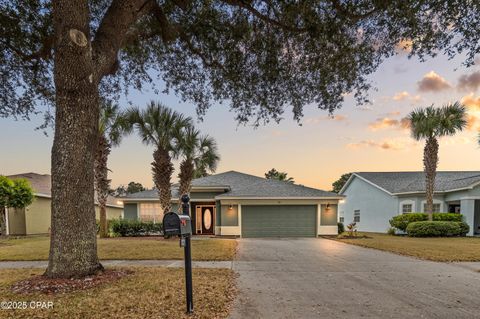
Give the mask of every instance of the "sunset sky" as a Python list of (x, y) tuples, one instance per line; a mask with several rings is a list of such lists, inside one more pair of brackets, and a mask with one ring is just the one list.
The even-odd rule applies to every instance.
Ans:
[[(221, 158), (217, 172), (233, 170), (261, 176), (271, 168), (287, 172), (298, 183), (327, 190), (331, 189), (331, 183), (344, 173), (355, 171), (393, 171), (422, 170), (422, 144), (411, 139), (408, 126), (404, 118), (415, 107), (442, 104), (459, 100), (466, 104), (469, 113), (467, 130), (453, 137), (443, 138), (440, 143), (439, 170), (479, 170), (480, 149), (476, 140), (480, 124), (480, 64), (467, 69), (461, 65), (462, 57), (451, 60), (441, 56), (422, 63), (415, 59), (408, 59), (406, 53), (402, 53), (387, 60), (370, 78), (376, 90), (371, 90), (369, 94), (374, 104), (356, 108), (353, 101), (348, 95), (343, 107), (330, 118), (327, 113), (312, 106), (305, 109), (301, 127), (293, 120), (291, 111), (287, 110), (280, 124), (272, 123), (255, 129), (250, 126), (238, 126), (234, 120), (234, 114), (229, 112), (227, 104), (211, 107), (203, 122), (197, 122), (199, 129), (215, 138), (218, 142)], [(42, 121), (41, 115), (31, 121), (15, 121), (11, 119), (0, 119), (3, 134), (0, 138), (1, 159), (0, 173), (5, 175), (27, 172), (50, 173), (50, 153), (53, 135), (51, 130), (47, 136), (35, 129)], [(124, 139), (120, 147), (113, 149), (109, 162), (113, 187), (133, 181), (141, 182), (144, 186), (153, 187), (150, 166), (153, 148), (142, 144), (137, 136), (133, 135)], [(196, 118), (194, 105), (180, 102), (175, 95), (156, 95), (152, 92), (130, 94), (129, 99), (143, 107), (149, 100), (157, 100), (179, 111)]]

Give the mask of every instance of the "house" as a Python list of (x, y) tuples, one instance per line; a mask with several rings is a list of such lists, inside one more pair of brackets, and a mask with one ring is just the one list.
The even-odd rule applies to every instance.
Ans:
[[(347, 223), (356, 222), (359, 231), (384, 232), (390, 227), (389, 220), (399, 214), (415, 212), (425, 212), (426, 201), (425, 196), (425, 172), (354, 172), (339, 193), (346, 196), (346, 200), (340, 206), (339, 220)], [(460, 213), (464, 215), (465, 221), (470, 227), (469, 235), (480, 234), (480, 171), (441, 171), (436, 174), (433, 211), (440, 212)]]
[[(330, 235), (337, 234), (337, 211), (338, 201), (343, 198), (337, 194), (281, 181), (254, 176), (234, 171), (230, 171), (192, 180), (190, 208), (192, 219), (192, 227), (195, 234), (226, 235), (232, 235), (246, 237), (313, 237), (326, 234)], [(124, 218), (146, 220), (161, 221), (163, 217), (156, 190), (148, 190), (141, 192), (130, 194), (122, 198), (124, 205)], [(178, 189), (174, 186), (172, 192), (172, 210), (177, 212), (179, 200)]]
[[(19, 174), (6, 176), (11, 179), (23, 178), (29, 181), (34, 191), (35, 198), (32, 204), (23, 209), (19, 209), (9, 208), (7, 218), (7, 233), (10, 235), (27, 235), (46, 234), (50, 232), (51, 218), (51, 176), (47, 174), (27, 173)], [(109, 196), (107, 203), (107, 219), (120, 218), (123, 213), (123, 207), (116, 198)], [(96, 204), (96, 218), (99, 219), (99, 208)]]

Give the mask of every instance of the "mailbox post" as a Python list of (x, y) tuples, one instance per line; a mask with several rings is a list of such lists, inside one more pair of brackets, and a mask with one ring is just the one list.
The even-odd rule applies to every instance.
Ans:
[[(193, 313), (193, 298), (192, 275), (191, 251), (191, 229), (190, 234), (185, 237), (185, 245), (184, 249), (185, 259), (185, 265), (186, 287), (186, 299), (187, 313)], [(189, 202), (190, 198), (186, 194), (181, 197), (183, 214), (189, 216), (190, 207)]]
[(189, 197), (185, 195), (181, 197), (182, 203), (183, 213), (182, 215), (172, 212), (166, 213), (163, 218), (163, 226), (164, 236), (180, 236), (180, 246), (185, 248), (185, 266), (186, 288), (186, 299), (187, 313), (193, 313), (193, 299), (192, 276), (191, 249), (191, 239), (192, 231), (191, 220), (189, 214)]

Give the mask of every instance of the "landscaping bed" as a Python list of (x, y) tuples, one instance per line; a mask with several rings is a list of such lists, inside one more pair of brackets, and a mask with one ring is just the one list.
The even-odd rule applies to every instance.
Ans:
[[(179, 242), (178, 238), (174, 238), (166, 240), (161, 237), (126, 237), (124, 238), (114, 238), (98, 239), (98, 254), (100, 259), (157, 260), (183, 259), (184, 255), (184, 250), (179, 247)], [(49, 237), (43, 236), (41, 237), (28, 237), (16, 239), (0, 240), (0, 261), (48, 260), (49, 244)], [(203, 240), (192, 240), (192, 259), (199, 261), (210, 261), (233, 260), (236, 250), (237, 241), (230, 239), (214, 239), (211, 238)]]
[(480, 261), (480, 238), (472, 237), (449, 237), (423, 238), (403, 236), (394, 236), (378, 233), (359, 233), (359, 235), (365, 235), (369, 238), (352, 239), (336, 238), (333, 239), (346, 243), (364, 247), (377, 249), (428, 260), (446, 262), (469, 261)]
[[(0, 317), (17, 318), (117, 318), (226, 318), (235, 296), (235, 284), (233, 271), (226, 269), (193, 269), (194, 315), (185, 315), (184, 269), (129, 267), (114, 270), (130, 273), (117, 280), (105, 282), (95, 287), (67, 292), (46, 294), (41, 292), (24, 294), (16, 293), (12, 290), (13, 285), (20, 281), (40, 275), (43, 270), (22, 269), (0, 270), (0, 293), (2, 300), (15, 302), (19, 305), (26, 305), (25, 309), (6, 309), (0, 310)], [(31, 305), (32, 301), (39, 303), (35, 304)]]

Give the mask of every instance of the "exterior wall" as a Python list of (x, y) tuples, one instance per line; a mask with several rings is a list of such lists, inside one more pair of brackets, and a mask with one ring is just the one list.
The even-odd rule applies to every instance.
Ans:
[(355, 176), (342, 194), (347, 196), (343, 204), (342, 202), (339, 209), (343, 212), (345, 225), (353, 222), (354, 210), (360, 210), (360, 221), (357, 225), (359, 231), (376, 232), (386, 232), (389, 226), (389, 220), (394, 216), (398, 214), (399, 209), (398, 198), (390, 195), (383, 191)]
[(26, 235), (37, 234), (45, 234), (50, 232), (51, 218), (51, 198), (36, 197), (34, 201), (31, 205), (27, 207), (25, 211), (26, 231)]
[(238, 221), (238, 205), (231, 205), (232, 207), (230, 210), (230, 205), (221, 205), (221, 220), (219, 224), (221, 226), (239, 226)]
[(26, 235), (26, 227), (25, 212), (25, 208), (9, 208), (7, 209), (8, 215), (8, 234), (11, 235)]
[(466, 235), (471, 236), (474, 234), (474, 229), (475, 209), (475, 200), (473, 199), (462, 199), (461, 201), (461, 205), (460, 212), (464, 217), (466, 223), (470, 226), (470, 230), (468, 234)]
[[(424, 212), (423, 206), (426, 202), (425, 194), (419, 194), (412, 196), (398, 196), (398, 214), (402, 214), (402, 205), (411, 203), (414, 205), (412, 212), (416, 213), (420, 212)], [(439, 203), (440, 205), (440, 212), (447, 212), (448, 208), (448, 204), (446, 203), (443, 195), (436, 195), (433, 200), (434, 204)]]
[(124, 203), (124, 207), (123, 218), (125, 219), (132, 220), (136, 220), (138, 217), (138, 204), (136, 203)]
[[(107, 206), (106, 210), (106, 214), (107, 220), (116, 219), (121, 219), (123, 214), (123, 208), (119, 207), (113, 207)], [(99, 207), (97, 206), (95, 206), (96, 219), (99, 220)]]

